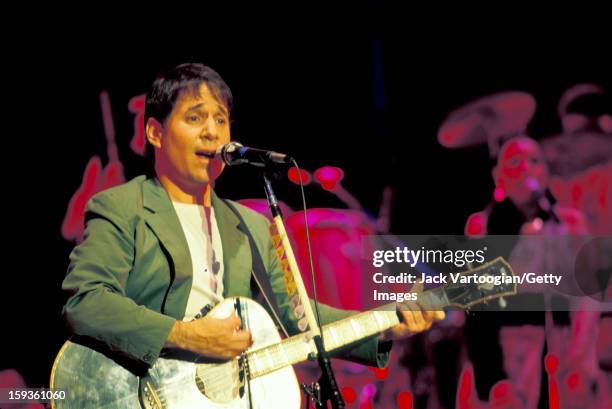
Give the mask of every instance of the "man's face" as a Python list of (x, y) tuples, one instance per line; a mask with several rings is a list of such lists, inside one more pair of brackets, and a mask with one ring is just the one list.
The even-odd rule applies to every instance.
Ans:
[(223, 169), (223, 165), (220, 161), (212, 159), (206, 156), (214, 153), (218, 147), (230, 142), (229, 114), (226, 106), (214, 95), (206, 84), (202, 82), (197, 93), (186, 91), (179, 94), (173, 110), (162, 127), (158, 145), (156, 151), (156, 169), (169, 177), (177, 184), (189, 189), (197, 189), (208, 183), (212, 183), (219, 176)]
[(507, 196), (513, 200), (516, 204), (522, 204), (540, 196), (546, 189), (548, 182), (548, 175), (547, 166), (540, 148), (537, 143), (527, 138), (518, 138), (508, 142), (502, 149), (498, 160), (498, 164), (495, 170), (495, 176), (497, 184), (505, 190)]

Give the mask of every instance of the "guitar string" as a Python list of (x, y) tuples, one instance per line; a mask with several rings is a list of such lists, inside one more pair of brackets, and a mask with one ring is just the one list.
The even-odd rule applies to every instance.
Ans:
[[(247, 354), (251, 358), (266, 354), (272, 362), (272, 365), (257, 368), (258, 364), (253, 365), (256, 371), (250, 371), (262, 376), (266, 374), (283, 368), (292, 365), (291, 360), (287, 358), (287, 346), (291, 346), (295, 348), (294, 342), (288, 342), (285, 347), (281, 347), (282, 344), (275, 344)], [(346, 331), (341, 331), (342, 327), (347, 327), (353, 329), (351, 332), (358, 332), (354, 330), (354, 323), (359, 325), (358, 326), (368, 332), (368, 326), (374, 326), (374, 332), (364, 337), (367, 337), (381, 331), (381, 326), (378, 321), (364, 320), (366, 314), (358, 318), (352, 317), (346, 321), (337, 323), (337, 329), (342, 333)], [(221, 365), (217, 365), (207, 369), (208, 375), (218, 375), (208, 379), (201, 377), (198, 373), (198, 368), (196, 368), (196, 375), (204, 384), (210, 388), (217, 388), (221, 383), (224, 387), (227, 383), (219, 375), (227, 373), (227, 369)], [(176, 384), (170, 384), (155, 390), (162, 391), (171, 387), (179, 386)], [(385, 323), (382, 327), (389, 327), (390, 321), (386, 315), (383, 314)], [(195, 381), (190, 379), (179, 383), (180, 384), (190, 384)], [(324, 335), (325, 337), (333, 340), (332, 334)], [(281, 360), (282, 356), (282, 361), (277, 363), (274, 358)], [(440, 300), (437, 293), (437, 297), (432, 298)], [(258, 362), (264, 358), (257, 358)], [(298, 342), (297, 347), (301, 346)], [(198, 365), (207, 365), (205, 364), (195, 364)], [(431, 290), (424, 293), (423, 294), (430, 292)], [(338, 344), (342, 345), (342, 341)], [(437, 288), (435, 290), (441, 290)]]
[[(287, 355), (297, 354), (304, 355), (304, 351), (299, 350), (304, 345), (299, 345), (304, 341), (300, 339), (288, 342), (270, 345), (261, 349), (247, 354), (248, 358), (252, 362), (256, 361), (258, 362), (270, 360), (272, 365), (264, 365), (262, 369), (260, 364), (252, 364), (253, 370), (251, 372), (261, 376), (274, 371), (293, 364), (293, 359), (288, 358)], [(372, 321), (368, 315), (371, 315), (377, 311), (371, 311), (360, 317), (360, 314), (342, 322), (337, 322), (336, 329), (341, 334), (346, 332), (347, 328), (353, 330), (349, 332), (357, 333), (354, 324), (365, 331), (361, 335), (367, 337), (383, 330), (377, 320)], [(227, 371), (221, 364), (207, 369), (210, 375), (216, 377), (223, 374)], [(346, 343), (341, 339), (338, 345), (335, 345), (335, 337), (330, 334), (330, 328), (328, 328), (328, 334), (324, 337), (333, 341), (332, 350)], [(385, 315), (385, 323), (382, 327), (389, 327), (390, 322)], [(287, 352), (287, 349), (296, 348), (297, 345), (298, 351), (292, 351)], [(214, 385), (213, 381), (209, 381), (208, 385)], [(374, 331), (370, 331), (372, 326), (374, 326)], [(302, 358), (298, 358), (297, 363)]]
[[(272, 365), (265, 366), (258, 368), (260, 364), (251, 364), (254, 369), (250, 373), (256, 373), (259, 377), (283, 368), (299, 361), (291, 362), (292, 360), (287, 358), (287, 350), (290, 347), (304, 347), (295, 341), (289, 342), (286, 339), (285, 344), (273, 344), (248, 354), (251, 363), (257, 358), (257, 361), (268, 360), (272, 361)], [(364, 330), (364, 337), (371, 336), (393, 325), (393, 321), (389, 319), (388, 314), (382, 314), (384, 324), (380, 325), (376, 319), (372, 320), (367, 316), (380, 311), (370, 311), (359, 317), (358, 315), (336, 323), (336, 330), (341, 333), (350, 332), (356, 333), (354, 323)], [(210, 388), (216, 388), (221, 384), (225, 386), (226, 382), (220, 375), (227, 373), (227, 369), (220, 365), (207, 368), (208, 375), (208, 379), (201, 377), (196, 368), (196, 374), (204, 384)], [(327, 328), (327, 336), (324, 332), (325, 337), (331, 340), (335, 338), (329, 333), (331, 328)], [(345, 343), (341, 340), (338, 344), (331, 347), (334, 349)], [(174, 384), (157, 389), (161, 391), (171, 386), (177, 386)], [(185, 384), (195, 382), (191, 379), (181, 383)], [(270, 357), (263, 358), (264, 354)], [(198, 365), (208, 365), (206, 364), (195, 364)], [(373, 326), (374, 331), (371, 330)], [(353, 331), (346, 331), (350, 329)], [(297, 353), (302, 352), (298, 350)]]
[[(282, 348), (278, 347), (279, 344), (273, 344), (272, 346), (268, 346), (256, 351), (246, 354), (249, 356), (253, 357), (263, 353), (266, 349), (272, 358), (272, 362), (274, 363), (274, 358), (279, 358), (279, 354), (283, 356), (283, 361), (280, 366), (273, 369), (261, 368), (258, 370), (254, 371), (262, 376), (266, 374), (293, 364), (300, 361), (292, 362), (287, 357), (286, 348)], [(188, 379), (186, 380), (167, 385), (156, 389), (156, 391), (162, 391), (182, 385), (192, 384), (196, 382), (194, 379)], [(215, 388), (221, 383), (226, 384), (220, 377), (217, 381), (211, 380), (209, 381), (199, 376), (196, 367), (196, 376), (198, 376), (202, 382), (206, 384), (210, 387)], [(215, 365), (207, 370), (215, 375), (219, 375), (227, 373), (227, 368), (224, 368), (220, 365)], [(359, 318), (352, 318), (351, 320), (343, 322), (338, 322), (338, 329), (343, 325), (351, 327), (356, 320), (358, 322), (362, 320), (363, 316)], [(286, 343), (286, 345), (295, 348), (296, 341)], [(449, 305), (451, 303), (446, 300), (445, 305)], [(332, 336), (323, 334), (327, 338)], [(377, 319), (373, 321), (378, 325)], [(508, 292), (508, 294), (512, 294), (516, 292)], [(194, 364), (197, 365), (207, 365), (205, 364)], [(278, 348), (277, 350), (273, 350), (273, 348)], [(437, 288), (433, 290), (439, 290)], [(388, 325), (388, 322), (384, 323)], [(380, 330), (375, 331), (379, 332)]]
[[(252, 365), (254, 369), (250, 372), (262, 376), (293, 364), (288, 356), (293, 353), (295, 358), (300, 353), (299, 348), (305, 346), (300, 344), (304, 340), (294, 340), (282, 344), (273, 344), (256, 351), (247, 354), (248, 359), (252, 362), (256, 359), (258, 361), (264, 360), (263, 356), (267, 354), (266, 360), (270, 360), (272, 364), (261, 368), (259, 363)], [(360, 317), (353, 317), (343, 322), (337, 322), (337, 330), (342, 334), (349, 328), (356, 332), (354, 329), (354, 323), (363, 329), (365, 333), (369, 333), (368, 328), (374, 326), (374, 331), (370, 334), (365, 335), (365, 337), (370, 336), (381, 331), (381, 327), (389, 327), (390, 321), (386, 315), (383, 314), (385, 323), (381, 326), (377, 320), (363, 319), (371, 314), (366, 313)], [(224, 367), (228, 363), (221, 365), (217, 365), (207, 368), (207, 377), (200, 376), (198, 369), (202, 369), (196, 367), (196, 375), (206, 387), (215, 389), (220, 385), (226, 386), (226, 380), (221, 376), (227, 373), (228, 369)], [(160, 392), (172, 387), (176, 387), (189, 384), (193, 384), (195, 380), (190, 379), (168, 385), (155, 389)], [(328, 328), (326, 338), (333, 339)], [(332, 347), (333, 349), (344, 343), (340, 341), (338, 346)], [(294, 349), (288, 353), (287, 349)], [(371, 311), (368, 313), (374, 313), (377, 311)], [(197, 365), (208, 365), (206, 364), (194, 364)], [(232, 368), (231, 372), (235, 372)]]
[[(303, 340), (298, 339), (282, 344), (273, 344), (248, 354), (250, 357), (251, 367), (256, 369), (250, 371), (259, 377), (291, 365), (302, 360), (305, 351), (298, 350), (308, 345), (303, 343)], [(225, 386), (227, 382), (222, 375), (228, 374), (228, 368), (224, 367), (229, 363), (225, 363), (220, 365), (202, 364), (194, 364), (197, 365), (212, 365), (206, 369), (207, 376), (203, 378), (198, 370), (202, 368), (196, 368), (196, 375), (206, 387), (216, 390), (220, 385)], [(340, 333), (345, 333), (347, 328), (352, 329), (355, 333), (353, 323), (356, 323), (361, 326), (367, 331), (369, 326), (375, 326), (374, 333), (380, 332), (380, 326), (376, 320), (364, 320), (365, 316), (358, 318), (352, 318), (340, 323), (336, 326)], [(176, 387), (188, 384), (192, 384), (195, 380), (189, 379), (178, 383), (174, 383), (155, 389), (159, 391), (167, 390), (170, 387)], [(273, 365), (264, 365), (262, 369), (260, 364), (253, 364), (254, 359), (253, 356), (258, 356), (257, 361), (271, 361)], [(386, 318), (385, 323), (382, 327), (388, 327), (390, 323)], [(341, 340), (338, 345), (331, 348), (334, 349), (345, 342)], [(235, 369), (230, 369), (229, 372), (235, 372)], [(332, 339), (331, 335), (326, 336)], [(367, 322), (364, 326), (363, 322)]]

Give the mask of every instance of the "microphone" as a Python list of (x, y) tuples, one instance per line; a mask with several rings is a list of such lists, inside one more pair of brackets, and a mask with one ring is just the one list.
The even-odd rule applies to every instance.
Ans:
[(273, 163), (291, 163), (292, 159), (290, 156), (277, 152), (253, 148), (243, 146), (243, 145), (237, 142), (231, 142), (218, 148), (214, 155), (214, 158), (222, 161), (229, 166), (244, 164), (249, 164), (254, 166), (263, 167)]

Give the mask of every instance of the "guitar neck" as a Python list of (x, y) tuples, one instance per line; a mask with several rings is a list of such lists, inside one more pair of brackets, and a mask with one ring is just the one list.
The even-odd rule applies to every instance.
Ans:
[[(393, 302), (377, 309), (357, 314), (324, 326), (323, 331), (323, 339), (326, 351), (332, 352), (342, 347), (379, 334), (396, 325), (400, 322), (397, 313), (397, 303)], [(264, 375), (286, 366), (305, 361), (314, 350), (314, 343), (307, 338), (307, 334), (301, 334), (289, 338), (278, 344), (273, 345), (248, 353), (249, 368), (252, 379)], [(450, 304), (442, 288), (436, 288), (419, 294), (419, 303), (426, 308), (439, 309)]]

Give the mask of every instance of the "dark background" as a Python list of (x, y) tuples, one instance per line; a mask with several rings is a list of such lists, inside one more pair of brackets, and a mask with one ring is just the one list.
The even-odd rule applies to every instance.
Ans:
[[(3, 295), (3, 319), (1, 367), (17, 367), (31, 386), (47, 385), (52, 362), (66, 336), (60, 314), (64, 299), (59, 288), (66, 269), (71, 246), (59, 233), (69, 199), (79, 185), (86, 163), (96, 154), (106, 163), (106, 145), (99, 102), (102, 88), (110, 93), (120, 158), (128, 180), (143, 171), (143, 161), (128, 148), (133, 132), (133, 116), (126, 107), (131, 97), (145, 92), (159, 70), (184, 62), (203, 62), (220, 72), (234, 93), (233, 138), (247, 144), (292, 154), (303, 167), (312, 171), (323, 165), (336, 165), (346, 170), (344, 184), (373, 215), (377, 213), (384, 185), (395, 188), (391, 229), (398, 234), (461, 234), (468, 214), (481, 209), (489, 201), (493, 186), (486, 146), (452, 151), (439, 146), (436, 137), (438, 127), (451, 110), (478, 97), (506, 90), (524, 90), (536, 97), (538, 108), (529, 130), (536, 139), (560, 132), (555, 110), (562, 91), (578, 82), (595, 82), (612, 91), (609, 37), (597, 23), (578, 33), (571, 24), (526, 30), (523, 19), (498, 26), (496, 14), (480, 26), (457, 19), (452, 25), (441, 20), (426, 25), (417, 12), (401, 12), (384, 2), (369, 2), (345, 7), (328, 5), (287, 13), (292, 17), (261, 20), (255, 15), (248, 26), (242, 26), (226, 12), (174, 25), (142, 16), (142, 26), (132, 26), (116, 16), (101, 23), (79, 18), (66, 27), (59, 19), (42, 27), (32, 41), (12, 43), (17, 55), (8, 66), (16, 72), (5, 75), (5, 88), (15, 89), (15, 97), (6, 94), (5, 124), (14, 126), (4, 140), (6, 235)], [(233, 199), (263, 196), (255, 173), (245, 169), (228, 169), (219, 182), (220, 193)], [(343, 207), (339, 201), (317, 187), (305, 189), (310, 207)], [(280, 198), (296, 209), (299, 198), (296, 186), (280, 180), (277, 192)], [(206, 25), (213, 19), (228, 22), (222, 29)]]

